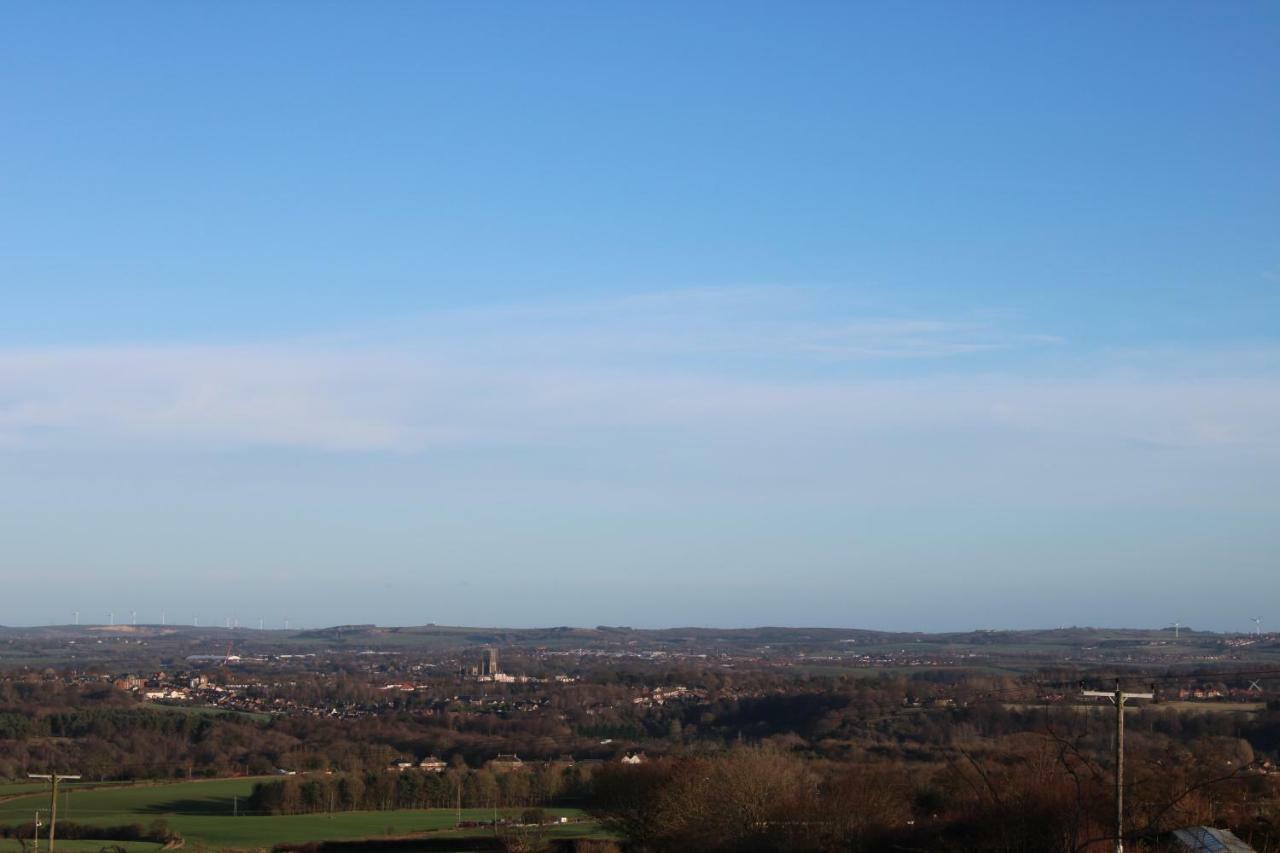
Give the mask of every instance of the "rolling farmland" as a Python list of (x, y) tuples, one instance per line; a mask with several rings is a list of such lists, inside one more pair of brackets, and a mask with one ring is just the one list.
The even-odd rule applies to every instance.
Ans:
[[(82, 790), (72, 793), (68, 807), (60, 795), (59, 820), (102, 826), (137, 824), (147, 825), (161, 819), (186, 840), (187, 849), (246, 850), (269, 848), (275, 843), (349, 839), (382, 836), (408, 836), (423, 833), (454, 833), (455, 811), (450, 809), (406, 810), (282, 816), (233, 814), (249, 796), (256, 778), (227, 779)], [(46, 795), (23, 795), (0, 802), (0, 823), (13, 825), (32, 820), (33, 810), (47, 806)], [(477, 822), (492, 820), (494, 812), (489, 809), (463, 809), (462, 820)], [(589, 835), (597, 829), (593, 822), (574, 822), (556, 834), (569, 830), (575, 835)], [(581, 821), (582, 813), (572, 809), (547, 809), (547, 814)], [(127, 842), (120, 845), (131, 851), (157, 849), (157, 844)], [(499, 817), (519, 817), (520, 809), (498, 810)], [(490, 830), (461, 830), (461, 835), (489, 834)], [(59, 849), (76, 850), (73, 840), (59, 843)], [(94, 841), (89, 849), (98, 850), (102, 845)]]

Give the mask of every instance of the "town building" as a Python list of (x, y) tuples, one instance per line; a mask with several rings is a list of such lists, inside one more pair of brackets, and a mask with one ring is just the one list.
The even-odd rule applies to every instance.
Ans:
[(515, 754), (499, 754), (495, 759), (491, 760), (488, 764), (489, 769), (495, 772), (508, 772), (521, 770), (525, 769), (525, 763)]

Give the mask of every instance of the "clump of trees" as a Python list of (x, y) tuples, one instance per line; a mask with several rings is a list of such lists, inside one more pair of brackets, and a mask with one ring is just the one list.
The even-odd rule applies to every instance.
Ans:
[(910, 819), (910, 797), (905, 774), (884, 768), (854, 766), (832, 769), (771, 747), (743, 746), (722, 754), (670, 759), (633, 767), (614, 765), (601, 772), (595, 781), (592, 811), (608, 827), (642, 850), (753, 851), (757, 850), (816, 851), (839, 849), (858, 850)]

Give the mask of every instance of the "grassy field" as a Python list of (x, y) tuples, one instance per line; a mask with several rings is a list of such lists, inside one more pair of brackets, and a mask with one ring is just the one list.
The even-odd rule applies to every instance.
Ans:
[(267, 721), (273, 719), (270, 713), (244, 711), (213, 706), (168, 705), (155, 702), (145, 702), (139, 706), (144, 709), (171, 713), (201, 716), (214, 716), (229, 715), (251, 719), (258, 721)]
[[(142, 851), (157, 851), (162, 849), (162, 845), (157, 843), (135, 842), (119, 842), (107, 840), (58, 840), (56, 844), (57, 851), (64, 851), (68, 853), (97, 853), (105, 847), (109, 848), (118, 846), (123, 848), (130, 853), (142, 853)], [(16, 839), (0, 839), (0, 851), (6, 852), (24, 850), (22, 842)], [(41, 851), (45, 849), (45, 840), (42, 834), (40, 843)], [(31, 850), (29, 843), (25, 850)]]
[(1149, 706), (1159, 710), (1172, 710), (1182, 712), (1205, 713), (1256, 713), (1266, 709), (1266, 702), (1227, 702), (1172, 700)]
[[(1126, 703), (1126, 707), (1132, 711), (1148, 709), (1159, 711), (1173, 711), (1181, 713), (1204, 714), (1250, 714), (1265, 710), (1266, 702), (1225, 702), (1203, 701), (1183, 701), (1175, 700), (1149, 704), (1145, 703), (1133, 705)], [(1075, 703), (1051, 706), (1056, 708), (1089, 709), (1107, 711), (1112, 707), (1102, 703)], [(1042, 711), (1046, 706), (1042, 704), (1018, 703), (1002, 703), (1003, 708), (1018, 711)]]
[[(242, 807), (256, 780), (247, 778), (132, 786), (72, 792), (68, 806), (60, 802), (59, 819), (97, 825), (146, 824), (161, 818), (187, 840), (187, 849), (250, 850), (267, 848), (278, 842), (346, 839), (452, 830), (456, 814), (450, 809), (339, 813), (328, 815), (266, 816), (232, 816), (237, 796)], [(34, 809), (43, 806), (47, 799), (34, 794), (0, 802), (0, 824), (16, 824), (30, 820)], [(588, 835), (597, 830), (593, 823), (574, 824), (557, 830), (558, 834)], [(488, 809), (463, 809), (463, 820), (486, 821), (494, 814)], [(547, 814), (581, 819), (583, 813), (572, 809), (548, 809)], [(151, 849), (148, 845), (122, 844), (129, 851)], [(519, 816), (520, 809), (499, 811), (508, 816)]]
[[(14, 782), (0, 783), (0, 798), (44, 792), (48, 792), (48, 782), (18, 781)], [(123, 786), (130, 784), (125, 782), (64, 782), (60, 787), (61, 791), (77, 788)]]

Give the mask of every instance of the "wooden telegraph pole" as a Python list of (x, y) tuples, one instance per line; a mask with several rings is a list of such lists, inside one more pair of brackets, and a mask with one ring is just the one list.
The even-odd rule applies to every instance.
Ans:
[(1083, 690), (1083, 697), (1105, 697), (1111, 699), (1116, 709), (1115, 757), (1115, 791), (1116, 825), (1115, 853), (1123, 853), (1124, 816), (1123, 811), (1124, 743), (1124, 711), (1126, 699), (1154, 699), (1154, 693), (1125, 693), (1121, 689), (1118, 679), (1114, 692)]
[(50, 819), (47, 850), (51, 853), (55, 850), (57, 810), (57, 796), (59, 783), (64, 780), (77, 780), (82, 778), (78, 775), (64, 775), (56, 774), (29, 774), (29, 778), (45, 780), (49, 780), (51, 784), (51, 798)]

